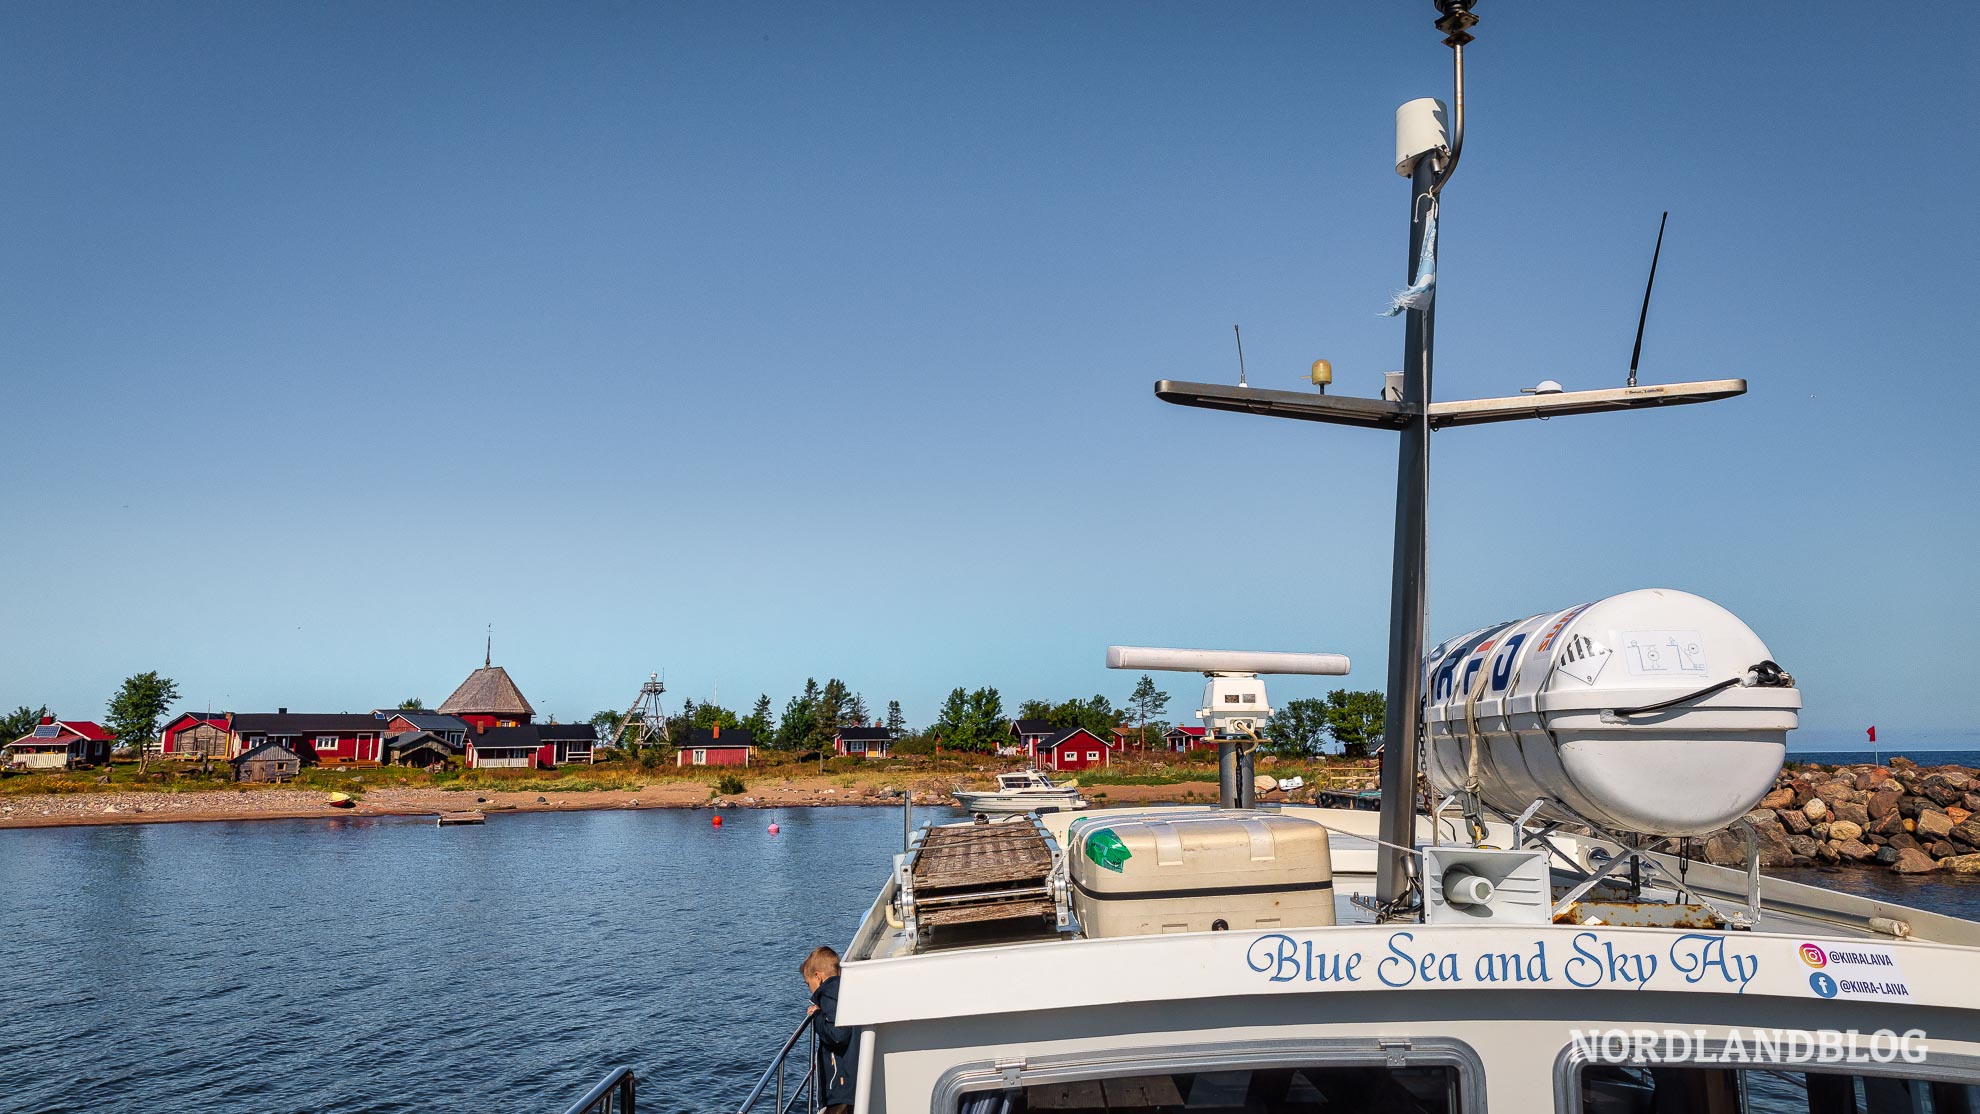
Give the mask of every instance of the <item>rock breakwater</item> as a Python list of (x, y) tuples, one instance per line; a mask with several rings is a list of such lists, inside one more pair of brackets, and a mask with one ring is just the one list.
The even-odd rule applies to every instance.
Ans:
[[(1784, 769), (1772, 791), (1742, 819), (1758, 833), (1762, 867), (1849, 865), (1886, 868), (1905, 874), (1949, 873), (1980, 876), (1980, 771), (1960, 766), (1922, 767), (1900, 756), (1887, 765), (1795, 766)], [(1687, 841), (1686, 854), (1718, 865), (1744, 866), (1746, 841), (1736, 826)]]

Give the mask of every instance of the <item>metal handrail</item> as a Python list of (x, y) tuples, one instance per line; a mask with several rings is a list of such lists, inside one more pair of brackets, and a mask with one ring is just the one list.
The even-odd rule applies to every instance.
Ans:
[(608, 1074), (568, 1110), (565, 1114), (635, 1114), (635, 1074), (629, 1066), (621, 1066)]
[[(774, 1082), (776, 1089), (776, 1103), (773, 1114), (786, 1114), (788, 1106), (784, 1090), (784, 1067), (793, 1049), (807, 1031), (812, 1029), (814, 1014), (808, 1013), (788, 1038), (754, 1087), (738, 1109), (737, 1114), (748, 1114)], [(791, 1097), (795, 1099), (807, 1084), (812, 1084), (812, 1094), (815, 1099), (816, 1045), (814, 1031), (813, 1052), (806, 1074), (799, 1082)]]

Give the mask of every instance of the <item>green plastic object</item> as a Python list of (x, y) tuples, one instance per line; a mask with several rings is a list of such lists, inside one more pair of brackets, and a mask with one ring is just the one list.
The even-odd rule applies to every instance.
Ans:
[(1131, 856), (1131, 852), (1110, 828), (1102, 828), (1088, 835), (1084, 844), (1085, 853), (1088, 859), (1100, 867), (1118, 873), (1123, 873), (1123, 865)]

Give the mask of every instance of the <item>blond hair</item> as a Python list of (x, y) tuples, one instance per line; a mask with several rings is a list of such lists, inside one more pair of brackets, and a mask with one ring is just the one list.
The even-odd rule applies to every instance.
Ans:
[(828, 946), (818, 946), (801, 963), (801, 974), (808, 979), (815, 975), (825, 978), (837, 976), (840, 972), (840, 964), (838, 952)]

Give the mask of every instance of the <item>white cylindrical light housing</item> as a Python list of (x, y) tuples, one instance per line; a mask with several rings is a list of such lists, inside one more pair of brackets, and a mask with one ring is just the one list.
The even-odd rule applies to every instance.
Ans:
[(1448, 153), (1449, 143), (1445, 105), (1435, 98), (1420, 98), (1405, 103), (1398, 108), (1396, 115), (1396, 170), (1402, 177), (1409, 178), (1419, 157), (1431, 153)]
[(1190, 649), (1154, 647), (1110, 646), (1107, 653), (1107, 668), (1187, 672), (1319, 675), (1347, 675), (1350, 665), (1348, 657), (1341, 654)]

